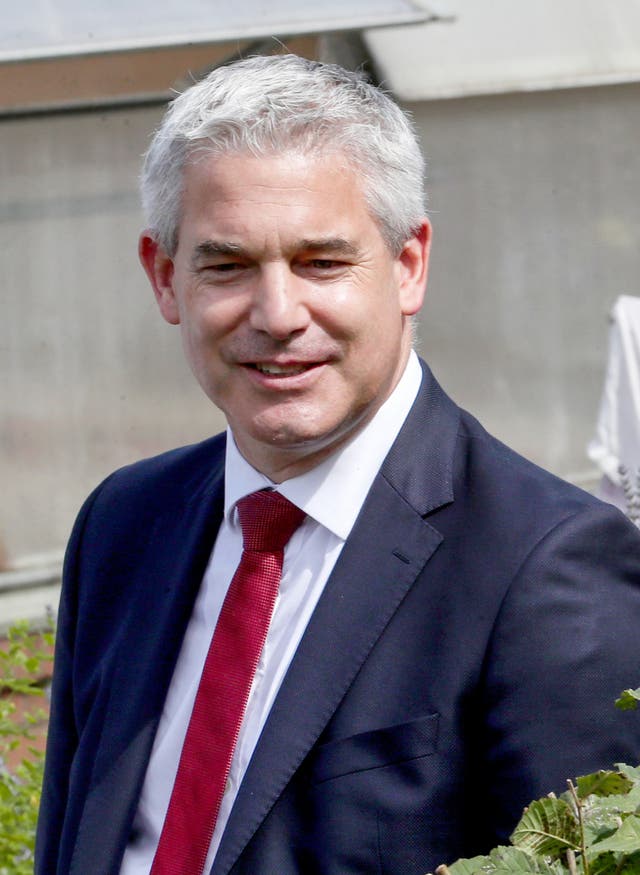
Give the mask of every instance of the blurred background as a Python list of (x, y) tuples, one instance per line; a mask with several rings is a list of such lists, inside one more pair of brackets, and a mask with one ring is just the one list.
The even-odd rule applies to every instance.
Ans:
[(427, 302), (421, 318), (418, 347), (447, 391), (496, 435), (535, 462), (588, 489), (600, 476), (585, 450), (595, 428), (606, 365), (609, 312), (618, 296), (639, 294), (640, 194), (640, 0), (433, 0), (327, 0), (323, 2), (246, 0), (234, 8), (217, 0), (191, 0), (153, 5), (145, 0), (34, 0), (5, 7), (0, 25), (0, 481), (0, 624), (19, 616), (37, 618), (56, 601), (62, 553), (75, 515), (86, 494), (116, 466), (220, 431), (224, 421), (199, 390), (183, 361), (178, 332), (162, 322), (135, 253), (142, 220), (136, 187), (141, 157), (170, 97), (216, 65), (238, 56), (287, 50), (364, 69), (414, 115), (428, 160), (429, 205), (435, 233)]

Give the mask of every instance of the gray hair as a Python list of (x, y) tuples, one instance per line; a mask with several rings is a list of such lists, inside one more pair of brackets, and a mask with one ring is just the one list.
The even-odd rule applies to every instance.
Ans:
[(350, 72), (336, 65), (310, 61), (294, 55), (256, 56), (218, 68), (173, 100), (146, 154), (141, 179), (142, 204), (151, 232), (171, 257), (176, 253), (181, 216), (184, 166), (195, 154), (204, 151), (217, 155), (246, 152), (259, 156), (297, 151), (312, 154), (328, 150), (339, 151), (355, 166), (362, 182), (362, 194), (391, 251), (397, 254), (419, 225), (425, 210), (424, 162), (410, 118), (380, 89), (368, 83), (361, 73)]

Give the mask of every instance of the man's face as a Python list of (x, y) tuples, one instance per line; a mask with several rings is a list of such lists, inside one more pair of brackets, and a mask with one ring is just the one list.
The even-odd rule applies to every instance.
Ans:
[(400, 377), (410, 351), (411, 333), (409, 318), (422, 306), (430, 230), (426, 219), (419, 233), (408, 241), (397, 258), (392, 255), (364, 201), (357, 177), (339, 153), (316, 157), (294, 153), (259, 158), (242, 153), (216, 158), (204, 155), (187, 166), (178, 246), (173, 259), (147, 234), (141, 235), (140, 254), (165, 320), (181, 326), (184, 347), (192, 370), (209, 398), (224, 411), (240, 451), (250, 463), (277, 482), (308, 470), (362, 427), (388, 397)]

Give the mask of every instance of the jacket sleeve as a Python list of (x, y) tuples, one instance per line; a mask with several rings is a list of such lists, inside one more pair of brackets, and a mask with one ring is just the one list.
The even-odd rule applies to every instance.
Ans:
[(44, 776), (36, 839), (34, 875), (53, 875), (57, 873), (61, 839), (68, 805), (69, 780), (78, 740), (77, 727), (74, 710), (73, 675), (78, 589), (78, 565), (84, 530), (94, 501), (100, 489), (99, 487), (86, 501), (77, 518), (65, 555), (61, 596), (57, 620), (54, 665)]
[(616, 710), (614, 703), (622, 690), (640, 684), (640, 536), (636, 528), (612, 506), (594, 503), (558, 524), (541, 539), (524, 560), (502, 604), (485, 662), (484, 689), (483, 767), (490, 798), (485, 810), (490, 814), (495, 842), (505, 843), (524, 806), (534, 798), (566, 790), (568, 779), (622, 762), (636, 765), (640, 759), (640, 714)]

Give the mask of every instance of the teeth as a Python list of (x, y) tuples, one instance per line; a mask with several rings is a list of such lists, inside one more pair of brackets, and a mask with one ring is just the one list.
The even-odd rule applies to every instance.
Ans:
[(308, 366), (304, 365), (300, 365), (282, 366), (274, 364), (265, 364), (259, 363), (255, 366), (260, 372), (269, 375), (279, 376), (280, 375), (295, 375), (304, 372)]

